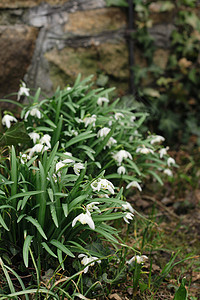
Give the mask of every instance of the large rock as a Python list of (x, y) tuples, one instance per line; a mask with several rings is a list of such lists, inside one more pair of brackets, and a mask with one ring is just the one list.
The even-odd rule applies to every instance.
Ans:
[(68, 1), (70, 0), (67, 0), (34, 0), (1, 0), (0, 3), (0, 8), (18, 8), (25, 7), (23, 8), (29, 7), (33, 7), (40, 4), (44, 2), (49, 3), (51, 5), (61, 5)]
[(0, 26), (0, 59), (1, 63), (0, 74), (0, 97), (2, 97), (9, 93), (15, 92), (18, 90), (20, 82), (24, 77), (31, 62), (32, 56), (33, 55), (34, 47), (38, 32), (35, 28), (24, 25), (16, 25), (14, 26)]
[(64, 28), (64, 31), (70, 32), (71, 34), (82, 35), (90, 35), (99, 34), (100, 32), (113, 30), (117, 30), (122, 28), (126, 28), (127, 24), (127, 18), (125, 14), (121, 9), (117, 8), (103, 8), (101, 9), (97, 9), (85, 11), (78, 11), (74, 13), (69, 14), (69, 19), (67, 23)]

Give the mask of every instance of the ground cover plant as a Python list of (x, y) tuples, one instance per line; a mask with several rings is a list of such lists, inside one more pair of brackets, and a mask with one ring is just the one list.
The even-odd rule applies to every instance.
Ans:
[[(16, 298), (24, 295), (27, 300), (30, 295), (35, 299), (70, 299), (92, 297), (103, 297), (109, 294), (112, 287), (120, 281), (125, 281), (128, 269), (133, 279), (131, 285), (135, 294), (139, 288), (145, 290), (149, 287), (141, 281), (143, 265), (148, 258), (139, 247), (131, 247), (121, 235), (122, 227), (127, 230), (138, 213), (127, 200), (128, 195), (136, 191), (141, 192), (149, 179), (163, 184), (162, 178), (168, 179), (173, 176), (172, 168), (177, 166), (175, 160), (168, 153), (168, 147), (161, 146), (165, 138), (149, 132), (143, 134), (142, 125), (147, 114), (137, 112), (134, 108), (121, 110), (117, 109), (118, 100), (109, 104), (109, 90), (92, 88), (91, 77), (81, 81), (80, 75), (73, 86), (62, 90), (58, 89), (52, 97), (43, 97), (39, 88), (36, 92), (29, 90), (23, 82), (16, 98), (26, 95), (27, 99), (26, 104), (17, 103), (20, 108), (20, 116), (15, 116), (6, 111), (2, 117), (2, 125), (0, 138), (1, 152), (1, 186), (0, 190), (1, 258), (2, 278), (1, 299)], [(175, 257), (173, 258), (167, 272), (171, 270)], [(93, 268), (93, 277), (89, 276), (91, 268)], [(21, 277), (26, 277), (25, 284)], [(3, 100), (9, 102), (13, 100)]]

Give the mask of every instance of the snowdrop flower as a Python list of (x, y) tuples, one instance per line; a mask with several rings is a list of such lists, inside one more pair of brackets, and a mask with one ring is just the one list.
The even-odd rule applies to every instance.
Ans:
[(137, 181), (133, 181), (131, 182), (127, 185), (126, 189), (129, 189), (130, 187), (134, 187), (138, 188), (139, 191), (142, 191), (142, 189), (138, 182)]
[[(112, 137), (110, 137), (106, 145), (109, 149), (110, 148), (115, 144), (118, 142)], [(104, 149), (106, 148), (105, 146)]]
[(131, 116), (130, 118), (130, 122), (135, 123), (133, 122), (137, 119), (136, 118), (135, 116)]
[(29, 161), (31, 157), (28, 155), (24, 153), (24, 154), (21, 155), (21, 159), (20, 160), (22, 164), (24, 164), (28, 162), (28, 159)]
[(170, 169), (166, 169), (162, 172), (164, 172), (164, 174), (169, 175), (167, 176), (173, 177), (173, 174), (171, 170)]
[(66, 90), (68, 90), (68, 91), (72, 89), (71, 87), (67, 87)]
[(87, 210), (86, 209), (86, 213), (82, 213), (77, 216), (72, 222), (72, 227), (74, 227), (75, 226), (77, 221), (78, 221), (83, 224), (88, 224), (90, 228), (94, 230), (95, 229), (95, 225), (92, 219), (90, 212)]
[(153, 154), (154, 152), (152, 149), (148, 148), (143, 145), (143, 147), (140, 147), (136, 149), (136, 153), (148, 154), (151, 153)]
[(120, 166), (117, 170), (117, 173), (121, 175), (121, 174), (125, 174), (126, 172), (126, 170), (124, 166)]
[[(61, 162), (56, 163), (56, 174), (59, 170), (60, 169), (66, 165), (64, 163), (60, 161)], [(60, 176), (61, 174), (62, 173), (57, 174)]]
[(99, 202), (92, 202), (86, 205), (86, 209), (91, 212), (93, 212), (95, 210), (99, 212), (100, 213), (101, 213), (100, 209), (95, 205), (97, 204), (98, 206)]
[(108, 99), (105, 97), (99, 97), (97, 101), (97, 104), (100, 106), (104, 105), (102, 104), (105, 103), (109, 103), (109, 99)]
[(134, 216), (132, 213), (129, 212), (127, 213), (126, 214), (123, 218), (126, 223), (130, 224), (129, 220), (132, 220)]
[(176, 163), (174, 159), (171, 157), (169, 157), (167, 161), (167, 164), (170, 168), (171, 164), (172, 164), (172, 165)]
[(120, 113), (115, 113), (114, 118), (117, 120), (121, 120), (119, 119), (124, 118), (124, 114)]
[(102, 189), (107, 190), (112, 194), (114, 194), (114, 186), (111, 182), (106, 179), (99, 179), (95, 180), (92, 184), (91, 182), (91, 186), (94, 192), (95, 191), (97, 190), (98, 192)]
[(152, 145), (158, 143), (160, 143), (166, 140), (165, 139), (163, 136), (157, 135), (156, 136), (152, 136), (149, 138), (152, 138), (151, 142), (150, 142)]
[(71, 135), (72, 134), (76, 136), (78, 135), (78, 131), (72, 129), (71, 131)]
[(31, 139), (32, 139), (34, 144), (38, 141), (37, 140), (41, 139), (40, 138), (40, 135), (39, 134), (35, 132), (32, 132), (28, 134)]
[(83, 163), (75, 163), (73, 166), (73, 167), (75, 174), (79, 176), (80, 175), (80, 171), (81, 169), (85, 169), (85, 167)]
[[(67, 163), (72, 163), (75, 161), (73, 159), (67, 158), (63, 160), (63, 163), (69, 164)], [(62, 153), (67, 156), (71, 156), (72, 158), (72, 153), (68, 152), (64, 152), (66, 153)]]
[(88, 273), (87, 272), (89, 268), (89, 266), (93, 266), (95, 263), (96, 262), (100, 264), (101, 263), (101, 259), (100, 261), (97, 257), (88, 257), (88, 256), (84, 254), (80, 254), (79, 253), (78, 258), (84, 258), (81, 260), (81, 264), (82, 264), (87, 267), (84, 268), (84, 273)]
[(49, 148), (51, 148), (50, 139), (51, 141), (51, 136), (47, 134), (46, 134), (40, 139), (40, 143), (42, 144), (46, 144)]
[(132, 156), (128, 151), (124, 150), (120, 150), (120, 151), (113, 155), (114, 160), (116, 160), (118, 164), (118, 165), (122, 165), (121, 164), (123, 160), (123, 159), (127, 159), (128, 158), (132, 160)]
[(85, 117), (83, 120), (83, 121), (85, 125), (85, 127), (89, 126), (91, 123), (93, 127), (95, 127), (96, 117), (97, 119), (96, 115), (92, 115), (91, 117)]
[(103, 137), (108, 136), (106, 135), (110, 132), (110, 128), (104, 127), (98, 131), (97, 135), (98, 139), (99, 137)]
[(39, 153), (42, 152), (42, 153), (50, 148), (48, 148), (48, 147), (41, 144), (35, 144), (34, 147), (30, 148), (32, 149), (28, 149), (30, 150), (29, 155), (31, 158), (35, 152)]
[(30, 94), (29, 93), (30, 89), (25, 87), (27, 86), (26, 85), (23, 81), (22, 84), (20, 87), (19, 91), (18, 92), (17, 101), (19, 101), (19, 100), (22, 95), (29, 96)]
[(143, 256), (135, 255), (137, 256), (133, 256), (129, 261), (128, 259), (127, 264), (130, 264), (135, 261), (139, 264), (143, 263), (149, 258), (145, 255), (141, 255)]
[(163, 158), (164, 155), (167, 155), (167, 150), (168, 152), (169, 147), (165, 147), (167, 148), (163, 148), (159, 150), (160, 158)]
[(26, 121), (30, 113), (31, 116), (34, 116), (38, 118), (39, 119), (41, 119), (42, 115), (39, 109), (35, 107), (36, 108), (33, 108), (27, 111), (25, 115), (24, 120)]
[(134, 209), (133, 208), (129, 202), (124, 202), (126, 203), (122, 204), (122, 208), (125, 210), (129, 210), (132, 214), (134, 213)]
[(4, 126), (5, 124), (7, 128), (10, 128), (11, 126), (11, 122), (17, 122), (17, 119), (14, 117), (10, 115), (6, 114), (2, 119), (2, 123)]

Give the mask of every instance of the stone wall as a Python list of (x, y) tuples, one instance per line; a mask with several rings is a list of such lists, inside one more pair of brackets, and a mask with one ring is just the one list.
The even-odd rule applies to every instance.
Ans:
[[(94, 78), (99, 86), (107, 82), (112, 86), (117, 86), (117, 92), (119, 95), (125, 93), (128, 89), (129, 68), (128, 63), (128, 50), (126, 37), (127, 19), (126, 10), (115, 7), (106, 7), (104, 0), (20, 0), (0, 0), (0, 59), (1, 63), (0, 74), (0, 97), (18, 90), (20, 82), (20, 80), (24, 80), (28, 86), (34, 88), (41, 87), (44, 92), (48, 94), (52, 93), (59, 84), (62, 87), (73, 83), (78, 73), (80, 73), (84, 76), (94, 74)], [(170, 35), (173, 28), (173, 14), (170, 16), (162, 13), (159, 19), (156, 6), (152, 6), (153, 26), (150, 30), (152, 34), (156, 39), (158, 49), (155, 62), (164, 68), (167, 61), (168, 49), (170, 46)], [(142, 54), (137, 48), (134, 54), (136, 62), (144, 64)]]

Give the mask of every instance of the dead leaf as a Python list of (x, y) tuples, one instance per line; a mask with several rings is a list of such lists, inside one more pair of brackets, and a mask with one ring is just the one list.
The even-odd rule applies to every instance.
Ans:
[(122, 300), (122, 298), (116, 293), (109, 295), (109, 299)]

